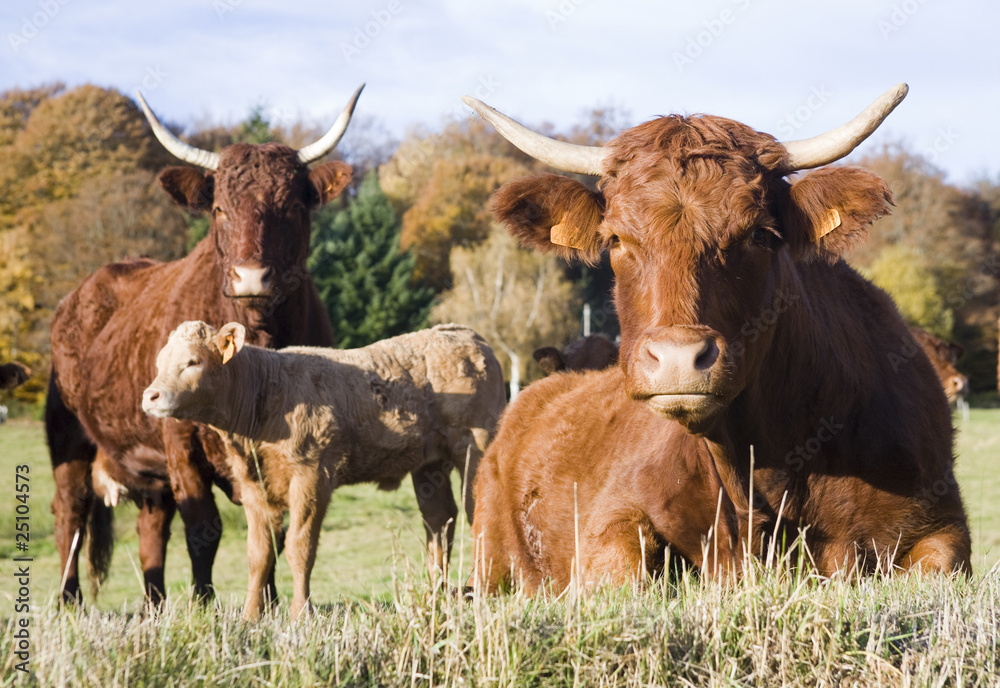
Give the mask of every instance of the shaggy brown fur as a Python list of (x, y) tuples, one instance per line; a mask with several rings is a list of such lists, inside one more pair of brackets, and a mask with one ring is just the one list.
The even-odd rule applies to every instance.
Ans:
[[(964, 349), (960, 345), (945, 341), (933, 335), (918, 327), (910, 327), (910, 331), (933, 366), (950, 404), (956, 404), (967, 396), (969, 389), (969, 379), (954, 366), (964, 353)], [(899, 365), (904, 363), (907, 357), (905, 355), (898, 360)]]
[(0, 389), (8, 389), (16, 387), (26, 381), (31, 376), (31, 370), (26, 366), (18, 362), (6, 363), (0, 366)]
[[(320, 526), (333, 490), (341, 485), (375, 481), (381, 489), (395, 489), (409, 472), (426, 526), (431, 571), (443, 571), (450, 551), (457, 512), (448, 475), (455, 466), (470, 485), (505, 402), (502, 371), (486, 341), (468, 328), (449, 324), (389, 339), (355, 350), (294, 347), (276, 352), (244, 345), (244, 326), (232, 322), (218, 332), (202, 322), (188, 322), (175, 329), (157, 359), (158, 376), (143, 395), (143, 407), (148, 413), (210, 424), (225, 440), (232, 472), (241, 489), (248, 525), (249, 588), (243, 618), (258, 619), (264, 604), (264, 581), (274, 562), (272, 534), (281, 527), (285, 510), (291, 511), (285, 549), (295, 582), (291, 613), (294, 619), (309, 600), (309, 579), (316, 552)], [(467, 493), (465, 507), (470, 519), (473, 512), (472, 495)]]
[[(769, 136), (724, 118), (671, 116), (630, 129), (608, 144), (600, 196), (581, 209), (590, 194), (580, 183), (543, 176), (513, 181), (496, 193), (494, 215), (528, 246), (566, 254), (567, 249), (549, 243), (553, 217), (597, 217), (578, 227), (580, 256), (588, 260), (599, 246), (609, 248), (616, 277), (615, 302), (622, 329), (621, 358), (624, 391), (665, 423), (676, 423), (705, 441), (740, 518), (749, 505), (751, 447), (754, 458), (753, 482), (766, 498), (760, 513), (768, 523), (780, 517), (788, 528), (807, 527), (805, 541), (820, 573), (918, 567), (937, 571), (970, 570), (970, 535), (953, 465), (951, 416), (931, 365), (921, 356), (894, 370), (888, 354), (913, 340), (890, 298), (840, 260), (841, 252), (863, 238), (871, 222), (889, 210), (891, 195), (884, 182), (868, 171), (841, 167), (820, 169), (790, 184), (782, 176), (785, 149)], [(496, 489), (486, 483), (501, 457), (532, 451), (526, 440), (506, 435), (506, 426), (484, 461), (480, 492)], [(601, 435), (612, 431), (610, 415), (580, 412), (572, 432)], [(564, 536), (565, 521), (536, 522), (543, 543)], [(530, 480), (549, 473), (546, 466), (525, 462), (509, 480)], [(496, 538), (522, 537), (520, 527), (509, 520)], [(615, 453), (599, 447), (595, 465), (617, 461)], [(700, 508), (695, 500), (677, 506), (683, 513)], [(546, 461), (564, 465), (560, 447)], [(643, 447), (647, 438), (637, 433), (628, 439)], [(507, 417), (522, 417), (518, 400)], [(589, 394), (580, 393), (582, 408), (590, 408)]]
[(618, 345), (602, 334), (584, 337), (568, 345), (561, 351), (554, 347), (543, 347), (536, 349), (533, 353), (533, 357), (546, 374), (566, 370), (570, 371), (601, 370), (618, 362)]
[[(239, 144), (221, 151), (219, 168), (210, 174), (190, 167), (170, 167), (160, 174), (161, 185), (178, 203), (195, 212), (212, 212), (210, 234), (184, 259), (164, 264), (145, 259), (109, 265), (92, 274), (60, 303), (52, 323), (53, 370), (46, 408), (46, 428), (56, 484), (54, 503), (56, 541), (66, 582), (62, 592), (65, 599), (79, 599), (78, 550), (71, 547), (75, 534), (86, 535), (88, 512), (107, 508), (125, 493), (139, 504), (140, 558), (148, 597), (157, 602), (164, 592), (163, 569), (171, 518), (178, 509), (184, 522), (196, 593), (202, 597), (212, 593), (211, 572), (222, 526), (210, 487), (214, 483), (233, 494), (221, 439), (189, 422), (154, 419), (143, 414), (139, 404), (144, 383), (154, 376), (154, 357), (178, 323), (197, 318), (219, 326), (234, 319), (248, 326), (248, 340), (257, 345), (279, 347), (295, 344), (333, 345), (330, 321), (304, 264), (309, 245), (311, 209), (337, 195), (350, 178), (350, 169), (342, 162), (326, 163), (311, 171), (298, 161), (296, 151), (277, 144), (253, 145)], [(231, 298), (237, 268), (255, 270), (262, 274), (260, 291), (248, 298)], [(112, 541), (109, 528), (90, 532), (93, 556), (106, 565)], [(98, 450), (104, 456), (91, 475)], [(94, 484), (99, 485), (101, 499), (94, 500)], [(107, 517), (90, 523), (110, 523)]]

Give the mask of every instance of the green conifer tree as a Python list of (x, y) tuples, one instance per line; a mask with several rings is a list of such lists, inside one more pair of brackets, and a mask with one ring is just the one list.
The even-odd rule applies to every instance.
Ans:
[(415, 257), (399, 249), (400, 220), (380, 187), (377, 175), (373, 172), (365, 176), (356, 196), (346, 204), (331, 204), (316, 211), (313, 220), (312, 246), (309, 267), (332, 321), (338, 346), (344, 348), (360, 347), (385, 338), (425, 327), (435, 292), (429, 287), (411, 283)]

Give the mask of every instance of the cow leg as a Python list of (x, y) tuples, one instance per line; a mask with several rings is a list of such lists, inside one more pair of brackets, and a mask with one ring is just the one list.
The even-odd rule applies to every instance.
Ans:
[(428, 556), (428, 566), (433, 580), (443, 574), (450, 555), (458, 509), (452, 493), (449, 475), (451, 460), (429, 463), (414, 470), (411, 475), (417, 500), (423, 519), (427, 538)]
[(293, 577), (293, 597), (290, 613), (291, 619), (296, 619), (309, 602), (310, 594), (310, 578), (316, 555), (322, 521), (329, 503), (332, 489), (329, 484), (317, 484), (316, 474), (298, 473), (290, 480), (288, 498), (290, 515), (289, 526), (285, 539), (285, 552)]
[(462, 481), (463, 501), (468, 523), (472, 523), (475, 507), (475, 503), (473, 487), (479, 463), (484, 455), (491, 437), (490, 431), (483, 428), (474, 428), (470, 430), (472, 442), (463, 442), (459, 451), (454, 452), (454, 462), (458, 467)]
[(187, 548), (191, 560), (194, 591), (196, 596), (202, 599), (210, 599), (214, 594), (212, 579), (212, 569), (222, 532), (221, 518), (212, 494), (210, 468), (206, 461), (197, 462), (194, 457), (201, 454), (201, 449), (194, 434), (194, 426), (189, 423), (165, 420), (164, 440), (169, 476), (176, 504), (184, 523)]
[(64, 583), (61, 591), (62, 599), (67, 602), (82, 602), (78, 566), (79, 553), (86, 531), (88, 514), (94, 497), (90, 480), (90, 471), (97, 449), (88, 439), (82, 426), (76, 416), (63, 405), (55, 380), (57, 375), (53, 372), (46, 403), (45, 416), (46, 430), (55, 484), (55, 494), (51, 506), (55, 519), (54, 527), (56, 543), (60, 558), (60, 570)]
[(644, 578), (663, 569), (665, 544), (659, 536), (647, 515), (640, 510), (636, 509), (623, 513), (619, 512), (586, 535), (585, 542), (595, 545), (578, 554), (582, 562), (581, 583), (587, 585), (607, 583), (613, 585), (644, 583)]
[(247, 595), (242, 614), (243, 621), (255, 621), (259, 619), (265, 604), (265, 591), (269, 582), (273, 585), (276, 554), (276, 538), (282, 527), (283, 513), (269, 504), (263, 492), (263, 487), (258, 484), (241, 484), (242, 498), (248, 527), (247, 540), (247, 556), (249, 573)]
[(902, 559), (900, 566), (906, 570), (918, 570), (945, 574), (957, 571), (967, 575), (971, 573), (971, 542), (968, 530), (961, 524), (955, 524), (919, 540)]
[(176, 510), (176, 504), (171, 493), (162, 493), (150, 498), (145, 498), (141, 501), (137, 521), (137, 530), (139, 537), (139, 554), (144, 580), (145, 592), (149, 601), (155, 605), (161, 604), (166, 595), (165, 574), (165, 562), (167, 546), (170, 536), (170, 525)]

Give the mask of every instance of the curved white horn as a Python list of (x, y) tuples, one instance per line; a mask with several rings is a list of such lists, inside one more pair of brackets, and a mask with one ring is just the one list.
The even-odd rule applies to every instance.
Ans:
[(166, 149), (177, 158), (210, 170), (215, 170), (219, 163), (219, 154), (196, 148), (181, 141), (162, 125), (147, 104), (140, 91), (136, 89), (136, 96), (155, 136)]
[(875, 131), (892, 111), (903, 99), (909, 90), (907, 84), (900, 83), (884, 93), (851, 121), (825, 133), (808, 139), (791, 141), (783, 144), (788, 152), (788, 163), (785, 172), (814, 168), (834, 162), (846, 156)]
[(356, 91), (331, 128), (321, 139), (300, 149), (298, 153), (298, 158), (302, 163), (307, 164), (322, 157), (334, 149), (346, 131), (358, 99), (365, 86), (364, 82)]
[(602, 161), (606, 153), (603, 147), (578, 145), (552, 139), (531, 130), (475, 98), (468, 96), (462, 96), (463, 102), (474, 110), (511, 143), (530, 156), (554, 168), (573, 173), (601, 176), (602, 172)]

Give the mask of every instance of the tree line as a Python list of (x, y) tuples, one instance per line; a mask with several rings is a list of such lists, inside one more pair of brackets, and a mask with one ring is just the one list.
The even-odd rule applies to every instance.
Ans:
[[(591, 329), (615, 337), (618, 328), (609, 296), (613, 277), (606, 260), (594, 269), (520, 249), (490, 218), (488, 199), (503, 182), (547, 169), (513, 147), (478, 118), (447, 122), (437, 129), (414, 128), (396, 142), (373, 117), (356, 117), (336, 153), (356, 170), (349, 193), (315, 213), (309, 266), (337, 333), (338, 347), (357, 347), (436, 322), (459, 321), (485, 335), (503, 362), (506, 375), (526, 382), (541, 375), (530, 354), (535, 347), (566, 344), (580, 335), (582, 304), (591, 305)], [(0, 360), (20, 360), (36, 371), (28, 385), (0, 396), (0, 401), (39, 404), (45, 393), (49, 351), (49, 322), (59, 300), (102, 264), (142, 256), (169, 261), (183, 256), (208, 230), (207, 218), (184, 214), (157, 186), (156, 174), (176, 162), (155, 140), (134, 101), (115, 90), (87, 84), (73, 89), (54, 84), (0, 93)], [(1000, 180), (982, 180), (968, 189), (947, 183), (944, 173), (901, 145), (892, 145), (858, 162), (885, 177), (896, 195), (895, 213), (878, 221), (850, 261), (894, 297), (907, 320), (962, 345), (967, 353), (958, 366), (970, 376), (974, 390), (996, 390), (1000, 270)], [(324, 133), (323, 123), (270, 121), (263, 107), (256, 107), (236, 126), (205, 124), (177, 134), (197, 147), (215, 151), (236, 142), (280, 141), (296, 148)], [(597, 107), (561, 137), (575, 143), (600, 145), (631, 124), (627, 112)], [(560, 134), (545, 124), (537, 128), (549, 135)]]

